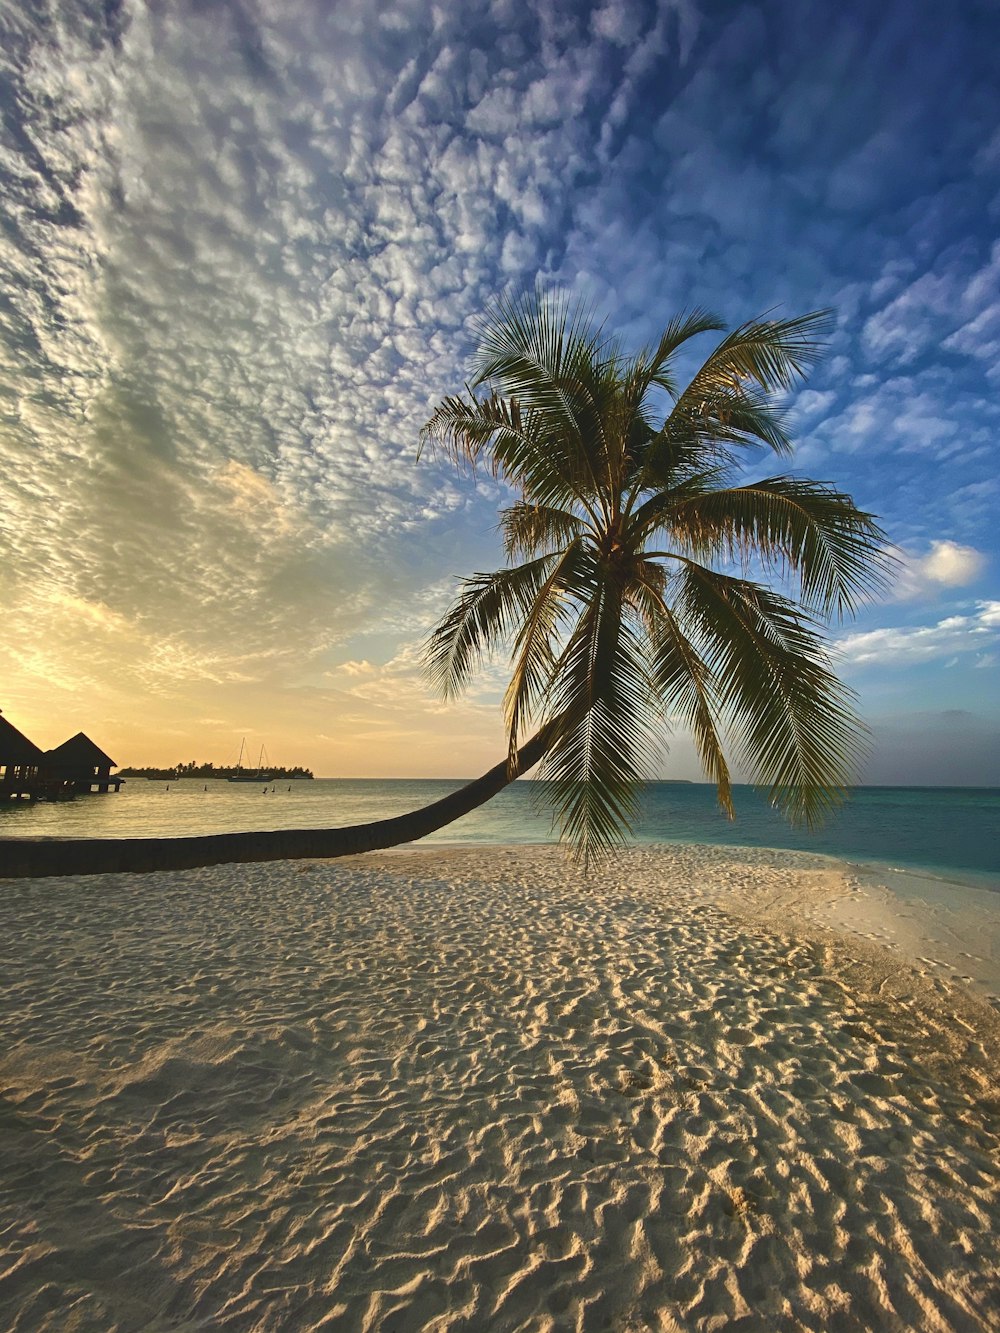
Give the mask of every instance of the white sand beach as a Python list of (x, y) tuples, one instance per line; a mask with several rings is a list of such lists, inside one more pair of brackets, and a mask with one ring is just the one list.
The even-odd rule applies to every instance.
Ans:
[(0, 1327), (22, 1333), (362, 1330), (531, 1330), (971, 1331), (1000, 1327), (1000, 932), (991, 894), (905, 894), (863, 883), (839, 863), (782, 852), (681, 846), (634, 849), (587, 879), (554, 848), (409, 849), (351, 860), (224, 867), (168, 874), (0, 881)]

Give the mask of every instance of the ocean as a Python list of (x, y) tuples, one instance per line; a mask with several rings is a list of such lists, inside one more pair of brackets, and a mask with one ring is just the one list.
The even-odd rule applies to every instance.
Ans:
[[(635, 834), (635, 842), (711, 843), (738, 846), (783, 848), (838, 857), (881, 875), (914, 873), (1000, 891), (1000, 788), (857, 787), (846, 805), (817, 832), (792, 829), (752, 787), (735, 788), (736, 819), (730, 823), (718, 810), (712, 785), (694, 783), (652, 783), (646, 788), (642, 820)], [(129, 779), (120, 793), (82, 797), (62, 803), (0, 805), (0, 836), (85, 837), (172, 836), (280, 828), (332, 827), (384, 818), (424, 805), (460, 785), (459, 780), (315, 780), (256, 785), (197, 780), (163, 782)], [(553, 842), (550, 819), (538, 802), (545, 785), (523, 780), (512, 785), (486, 805), (423, 841), (436, 844)]]

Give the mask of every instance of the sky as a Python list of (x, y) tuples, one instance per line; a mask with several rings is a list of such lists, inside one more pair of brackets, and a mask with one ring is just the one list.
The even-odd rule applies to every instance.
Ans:
[[(428, 688), (420, 648), (464, 575), (501, 566), (497, 486), (416, 454), (420, 426), (467, 375), (476, 317), (500, 291), (541, 282), (591, 302), (630, 346), (651, 340), (678, 310), (707, 306), (731, 326), (768, 310), (790, 315), (830, 306), (836, 317), (825, 359), (789, 401), (797, 446), (790, 470), (836, 485), (879, 516), (901, 562), (892, 592), (831, 632), (832, 653), (874, 738), (863, 782), (1000, 785), (1000, 534), (996, 456), (1000, 421), (1000, 15), (990, 0), (898, 0), (554, 3), (550, 0), (299, 0), (22, 0), (0, 7), (0, 710), (44, 749), (83, 729), (120, 764), (235, 763), (240, 745), (324, 776), (474, 776), (503, 756), (503, 659), (489, 664), (464, 700), (445, 704)], [(676, 732), (662, 774), (698, 778), (691, 741)], [(754, 476), (788, 469), (763, 459)]]

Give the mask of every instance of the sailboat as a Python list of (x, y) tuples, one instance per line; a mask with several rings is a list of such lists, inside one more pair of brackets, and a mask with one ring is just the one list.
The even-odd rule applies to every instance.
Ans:
[(242, 763), (245, 747), (245, 736), (241, 741), (241, 746), (236, 768), (236, 773), (227, 777), (228, 782), (258, 783), (262, 782), (266, 783), (272, 780), (272, 775), (264, 770), (265, 749), (261, 746), (258, 762), (258, 767), (256, 771), (243, 770)]

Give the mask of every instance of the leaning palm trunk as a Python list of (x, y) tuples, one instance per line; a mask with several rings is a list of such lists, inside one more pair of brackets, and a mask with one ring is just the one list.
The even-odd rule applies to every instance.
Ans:
[(178, 870), (220, 864), (315, 858), (328, 859), (383, 849), (423, 838), (484, 804), (516, 778), (531, 770), (543, 757), (552, 728), (550, 723), (519, 749), (513, 762), (503, 761), (477, 779), (427, 806), (389, 819), (331, 829), (303, 829), (233, 833), (187, 837), (103, 839), (0, 840), (0, 877), (41, 877)]

